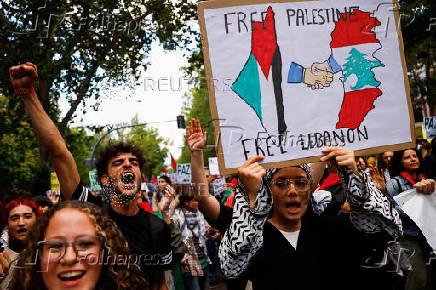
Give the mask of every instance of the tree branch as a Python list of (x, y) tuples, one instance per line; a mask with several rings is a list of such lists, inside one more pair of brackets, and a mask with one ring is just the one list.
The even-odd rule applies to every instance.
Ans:
[(5, 24), (9, 30), (15, 29), (14, 28), (14, 26), (9, 20), (4, 13), (3, 9), (0, 9), (0, 18)]
[(99, 60), (96, 60), (92, 65), (88, 72), (86, 78), (82, 81), (80, 86), (77, 92), (77, 99), (71, 103), (71, 106), (64, 118), (62, 120), (59, 126), (59, 130), (62, 135), (63, 135), (68, 123), (71, 119), (78, 106), (83, 100), (90, 86), (91, 80), (94, 76), (99, 66)]

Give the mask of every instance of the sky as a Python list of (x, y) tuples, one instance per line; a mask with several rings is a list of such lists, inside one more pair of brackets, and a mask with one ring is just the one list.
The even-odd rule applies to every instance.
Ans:
[[(130, 121), (137, 113), (139, 118), (140, 123), (152, 123), (151, 126), (158, 129), (159, 134), (170, 141), (169, 151), (176, 159), (180, 156), (182, 147), (184, 143), (184, 138), (185, 130), (177, 128), (176, 117), (180, 114), (184, 100), (183, 96), (190, 88), (187, 81), (183, 79), (183, 73), (180, 68), (188, 64), (182, 51), (165, 51), (162, 47), (157, 44), (153, 44), (151, 52), (148, 57), (150, 63), (138, 82), (132, 91), (115, 87), (108, 87), (103, 90), (104, 98), (100, 106), (99, 112), (89, 109), (84, 116), (78, 107), (77, 116), (68, 124), (72, 127), (78, 127), (90, 125), (101, 125), (116, 124), (125, 122), (130, 123)], [(62, 118), (66, 113), (70, 104), (64, 99), (60, 99), (60, 105)], [(171, 164), (169, 155), (166, 160), (166, 165)], [(174, 122), (158, 122), (174, 120)]]

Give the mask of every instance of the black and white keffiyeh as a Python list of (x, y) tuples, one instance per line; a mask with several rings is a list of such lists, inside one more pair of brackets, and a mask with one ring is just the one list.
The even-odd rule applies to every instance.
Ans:
[[(263, 227), (271, 212), (273, 202), (270, 187), (272, 177), (280, 169), (269, 169), (263, 180), (253, 208), (250, 208), (247, 193), (243, 184), (239, 182), (236, 189), (235, 200), (231, 225), (226, 232), (219, 248), (219, 255), (222, 271), (227, 278), (236, 278), (246, 270), (251, 260), (263, 245)], [(351, 222), (360, 232), (371, 233), (385, 231), (393, 237), (401, 236), (401, 222), (398, 213), (394, 208), (389, 198), (379, 191), (372, 182), (369, 176), (362, 173), (361, 178), (348, 169), (340, 168), (338, 172), (346, 191), (347, 199), (352, 209), (351, 216)], [(310, 168), (306, 163), (298, 166), (306, 172), (311, 183)]]

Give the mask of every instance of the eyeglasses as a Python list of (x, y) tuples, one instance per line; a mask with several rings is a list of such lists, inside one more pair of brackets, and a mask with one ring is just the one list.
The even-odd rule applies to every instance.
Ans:
[(104, 243), (105, 238), (101, 236), (84, 236), (76, 238), (73, 242), (68, 242), (62, 239), (54, 239), (42, 241), (37, 242), (36, 245), (39, 250), (39, 257), (43, 263), (57, 263), (62, 259), (66, 252), (67, 247), (73, 247), (76, 254), (76, 258), (81, 257), (87, 258), (93, 255), (96, 257), (99, 255)]
[(291, 188), (291, 184), (293, 184), (298, 194), (299, 193), (306, 193), (310, 188), (310, 184), (308, 180), (304, 178), (297, 178), (295, 179), (283, 179), (273, 180), (272, 179), (271, 184), (275, 185), (279, 191), (284, 192), (289, 192)]

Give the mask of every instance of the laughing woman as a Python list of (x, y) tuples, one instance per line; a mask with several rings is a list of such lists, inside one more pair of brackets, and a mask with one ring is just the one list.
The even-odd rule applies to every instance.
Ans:
[(14, 274), (12, 285), (9, 289), (97, 289), (147, 289), (147, 283), (142, 277), (139, 267), (132, 258), (130, 264), (125, 261), (130, 261), (128, 245), (115, 223), (102, 213), (101, 209), (92, 204), (78, 201), (68, 201), (60, 204), (41, 217), (30, 232), (27, 246), (22, 253), (18, 262), (18, 267)]
[[(367, 175), (358, 171), (353, 151), (343, 148), (327, 148), (321, 161), (335, 161), (347, 195), (347, 200), (351, 207), (351, 214), (334, 217), (316, 216), (311, 209), (312, 176), (309, 166), (303, 164), (298, 166), (265, 170), (258, 162), (264, 159), (260, 156), (252, 156), (238, 169), (239, 181), (236, 191), (234, 210), (219, 204), (209, 195), (205, 186), (198, 186), (198, 193), (196, 197), (200, 202), (200, 207), (211, 224), (225, 234), (220, 247), (220, 261), (223, 272), (227, 278), (247, 278), (252, 281), (254, 290), (265, 289), (392, 289), (393, 275), (377, 268), (381, 267), (380, 261), (389, 241), (394, 241), (401, 233), (401, 223), (398, 215), (388, 197), (379, 192)], [(198, 185), (205, 184), (201, 150), (204, 146), (206, 137), (198, 122), (193, 120), (187, 129), (188, 144), (191, 150), (191, 164), (192, 182)]]

